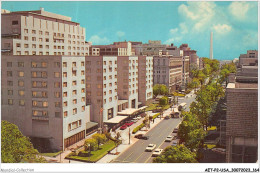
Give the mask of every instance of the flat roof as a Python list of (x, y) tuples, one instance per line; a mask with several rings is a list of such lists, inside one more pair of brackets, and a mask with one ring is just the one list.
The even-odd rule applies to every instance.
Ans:
[(125, 116), (118, 116), (120, 115), (117, 116), (112, 118), (107, 121), (103, 122), (106, 123), (115, 123), (113, 124), (119, 123), (123, 120), (129, 117)]
[(89, 129), (99, 124), (95, 122), (87, 122), (86, 125), (86, 129)]
[(129, 108), (126, 109), (120, 112), (118, 112), (118, 114), (123, 115), (131, 115), (136, 112), (140, 110), (139, 109)]

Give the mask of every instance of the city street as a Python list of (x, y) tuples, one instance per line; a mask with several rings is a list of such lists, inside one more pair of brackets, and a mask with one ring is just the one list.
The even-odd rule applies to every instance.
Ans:
[[(145, 148), (150, 144), (156, 144), (156, 148), (160, 148), (163, 149), (172, 144), (170, 143), (172, 142), (164, 142), (165, 138), (170, 135), (171, 135), (174, 128), (177, 127), (181, 120), (180, 118), (171, 118), (167, 120), (163, 120), (147, 133), (145, 134), (150, 137), (148, 140), (144, 140), (140, 139), (115, 159), (110, 162), (115, 163), (152, 163), (152, 152), (145, 152)], [(187, 109), (185, 110), (189, 110), (189, 107), (191, 103), (195, 100), (195, 94), (192, 93), (187, 95), (186, 98), (179, 98), (179, 104), (185, 102), (187, 103)], [(165, 115), (170, 113), (169, 109), (164, 115), (165, 117)]]

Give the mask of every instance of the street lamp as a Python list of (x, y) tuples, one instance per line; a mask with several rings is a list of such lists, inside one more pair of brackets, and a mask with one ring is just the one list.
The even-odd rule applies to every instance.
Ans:
[(92, 145), (88, 144), (89, 150), (89, 161), (90, 163), (90, 158), (91, 150), (91, 146)]

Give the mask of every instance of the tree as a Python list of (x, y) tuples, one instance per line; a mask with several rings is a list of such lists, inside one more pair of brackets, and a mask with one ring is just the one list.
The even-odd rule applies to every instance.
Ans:
[(160, 95), (168, 95), (169, 90), (167, 86), (165, 85), (159, 84), (155, 84), (157, 85), (154, 85), (153, 89), (153, 93), (155, 96)]
[(94, 151), (95, 149), (96, 144), (97, 146), (97, 140), (93, 138), (88, 138), (90, 139), (86, 139), (84, 144), (85, 150), (86, 151), (91, 150), (89, 151)]
[(13, 163), (26, 162), (45, 163), (47, 162), (43, 157), (36, 155), (40, 153), (35, 149), (34, 148), (28, 137), (25, 137), (19, 130), (17, 126), (7, 121), (1, 121), (1, 157), (2, 163)]
[(183, 145), (178, 145), (176, 146), (170, 146), (166, 148), (165, 149), (161, 155), (153, 159), (153, 163), (197, 163), (196, 156), (196, 154), (192, 152), (187, 148)]
[(98, 150), (100, 145), (100, 144), (105, 142), (107, 140), (105, 135), (103, 134), (102, 134), (97, 133), (93, 135), (92, 138), (96, 139), (96, 140), (98, 144)]
[(165, 97), (160, 98), (159, 103), (161, 107), (162, 105), (162, 107), (168, 104), (168, 97), (164, 96)]
[(205, 131), (201, 128), (200, 128), (189, 132), (188, 135), (188, 139), (185, 143), (186, 147), (187, 147), (192, 151), (194, 151), (196, 149), (198, 152), (198, 148), (202, 148), (203, 146), (203, 142), (206, 135), (206, 131)]
[(197, 77), (201, 84), (202, 86), (205, 81), (206, 77), (206, 76), (201, 70), (198, 72), (198, 76)]
[(206, 64), (203, 70), (203, 73), (207, 76), (211, 74), (211, 68), (209, 64)]

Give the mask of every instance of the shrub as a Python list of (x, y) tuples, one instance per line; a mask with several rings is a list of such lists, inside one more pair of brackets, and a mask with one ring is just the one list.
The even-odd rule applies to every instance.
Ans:
[(133, 129), (132, 134), (134, 134), (146, 125), (142, 123), (143, 124), (141, 124), (135, 128)]
[(85, 151), (80, 151), (78, 154), (78, 156), (83, 157), (88, 157), (89, 156), (89, 152)]
[(153, 119), (157, 118), (160, 114), (161, 113), (156, 113), (158, 114), (153, 115), (152, 119)]

